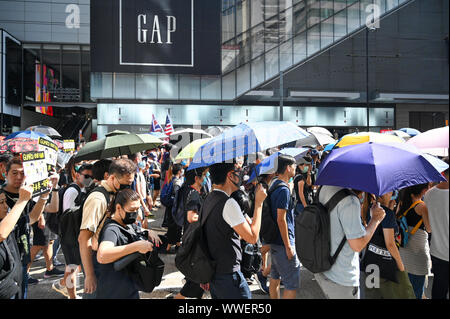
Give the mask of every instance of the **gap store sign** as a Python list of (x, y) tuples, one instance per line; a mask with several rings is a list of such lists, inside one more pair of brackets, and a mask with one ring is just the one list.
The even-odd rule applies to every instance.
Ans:
[(221, 2), (217, 0), (91, 0), (91, 72), (149, 73), (208, 75), (221, 75)]

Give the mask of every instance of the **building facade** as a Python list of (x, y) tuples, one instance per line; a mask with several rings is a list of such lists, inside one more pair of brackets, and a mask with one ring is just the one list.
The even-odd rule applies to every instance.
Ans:
[[(91, 72), (91, 18), (91, 0), (0, 1), (0, 27), (2, 31), (1, 95), (2, 107), (2, 126), (5, 132), (36, 122), (54, 124), (68, 135), (87, 129), (86, 120), (90, 120), (90, 130), (99, 137), (114, 129), (125, 129), (135, 132), (149, 131), (153, 113), (161, 124), (169, 113), (176, 127), (203, 126), (231, 126), (247, 121), (278, 120), (292, 121), (300, 126), (323, 126), (342, 134), (358, 129), (376, 131), (406, 127), (414, 127), (424, 130), (448, 124), (448, 0), (221, 0), (221, 75), (199, 75), (159, 73)], [(121, 21), (112, 20), (113, 28)]]

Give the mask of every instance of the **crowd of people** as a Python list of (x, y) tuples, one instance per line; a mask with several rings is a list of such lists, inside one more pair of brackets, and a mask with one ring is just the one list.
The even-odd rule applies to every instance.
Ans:
[[(299, 289), (301, 264), (296, 249), (295, 220), (308, 206), (318, 202), (324, 205), (343, 188), (333, 186), (318, 187), (315, 183), (320, 164), (327, 154), (322, 147), (313, 148), (299, 160), (287, 155), (279, 155), (274, 170), (249, 181), (249, 177), (263, 159), (279, 150), (274, 148), (258, 154), (254, 163), (247, 157), (238, 158), (230, 163), (218, 163), (205, 168), (189, 169), (190, 160), (175, 162), (171, 155), (171, 144), (165, 144), (158, 148), (116, 158), (76, 163), (73, 156), (67, 165), (50, 174), (50, 191), (32, 198), (33, 188), (26, 181), (21, 160), (10, 154), (0, 155), (0, 279), (0, 298), (26, 299), (29, 285), (38, 282), (28, 274), (37, 254), (42, 251), (46, 266), (45, 278), (60, 277), (53, 282), (52, 288), (70, 299), (84, 298), (114, 299), (139, 298), (139, 289), (128, 269), (115, 270), (115, 263), (132, 253), (146, 254), (155, 250), (160, 254), (175, 254), (183, 244), (183, 236), (194, 223), (202, 223), (208, 252), (216, 264), (215, 275), (207, 285), (186, 278), (183, 288), (171, 298), (203, 298), (208, 290), (214, 299), (252, 299), (249, 283), (255, 280), (262, 291), (272, 299), (295, 298)], [(428, 276), (434, 274), (431, 299), (445, 299), (448, 294), (449, 211), (448, 168), (443, 174), (447, 181), (434, 185), (429, 184), (417, 185), (378, 196), (354, 189), (330, 211), (331, 255), (339, 251), (330, 270), (313, 275), (327, 299), (425, 298), (424, 289)], [(274, 240), (266, 241), (260, 236), (263, 211), (268, 208), (276, 227)], [(162, 226), (168, 229), (165, 235), (159, 235), (149, 227), (148, 219), (161, 205), (165, 210)], [(409, 231), (409, 241), (403, 245), (400, 241), (399, 221), (404, 215)], [(77, 295), (77, 275), (81, 270), (84, 275), (84, 295)], [(50, 228), (55, 216), (59, 216), (56, 234)], [(55, 258), (60, 248), (64, 256), (64, 264)], [(65, 264), (64, 271), (56, 268)], [(374, 273), (374, 264), (379, 271)]]

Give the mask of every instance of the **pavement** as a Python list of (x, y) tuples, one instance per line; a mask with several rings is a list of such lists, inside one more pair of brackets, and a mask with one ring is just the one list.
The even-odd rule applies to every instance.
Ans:
[[(176, 269), (174, 260), (176, 255), (160, 254), (160, 258), (164, 261), (165, 267), (163, 277), (160, 285), (154, 289), (153, 293), (140, 293), (141, 299), (164, 299), (171, 294), (175, 295), (180, 291), (184, 284), (183, 280), (184, 276)], [(32, 263), (30, 274), (32, 277), (40, 280), (38, 284), (29, 286), (28, 299), (67, 299), (63, 295), (53, 290), (52, 287), (52, 282), (62, 277), (44, 279), (45, 267), (45, 260), (42, 258)], [(300, 273), (300, 285), (297, 291), (297, 299), (325, 299), (323, 292), (316, 282), (312, 273), (302, 266)], [(162, 207), (153, 213), (155, 218), (149, 218), (150, 227), (159, 234), (165, 234), (166, 229), (161, 227), (164, 214), (164, 208)], [(256, 281), (249, 285), (253, 299), (270, 299), (268, 294), (261, 291)], [(78, 276), (77, 294), (82, 296), (84, 284), (84, 277), (81, 272)], [(431, 291), (432, 281), (430, 281), (425, 293), (428, 298), (431, 298)], [(211, 299), (210, 293), (208, 292), (204, 294), (203, 299)], [(58, 255), (58, 259), (63, 262), (64, 258), (61, 251)], [(65, 267), (57, 267), (63, 270)], [(281, 296), (284, 290), (281, 289)]]

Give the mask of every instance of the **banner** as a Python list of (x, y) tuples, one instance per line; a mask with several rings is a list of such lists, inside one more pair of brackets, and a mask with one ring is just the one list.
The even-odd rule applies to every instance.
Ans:
[(26, 180), (27, 184), (33, 184), (33, 197), (39, 195), (48, 191), (50, 186), (49, 179), (48, 169), (44, 150), (39, 152), (30, 152), (22, 153), (21, 158), (23, 163), (24, 173)]
[(91, 72), (144, 73), (184, 74), (201, 75), (221, 75), (221, 1), (205, 0), (91, 0), (91, 12), (90, 16), (91, 34)]
[(49, 172), (54, 169), (56, 169), (56, 165), (58, 157), (57, 152), (58, 154), (58, 146), (54, 143), (50, 141), (43, 138), (39, 138), (39, 151), (44, 151), (45, 155), (45, 161), (47, 164), (47, 168)]
[(64, 140), (63, 142), (64, 148), (64, 152), (68, 153), (70, 152), (74, 152), (75, 150), (75, 141), (73, 140)]

